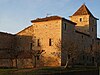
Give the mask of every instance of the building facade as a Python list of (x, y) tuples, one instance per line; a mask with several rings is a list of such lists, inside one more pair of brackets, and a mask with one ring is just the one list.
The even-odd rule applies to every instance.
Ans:
[[(38, 67), (47, 66), (61, 66), (66, 65), (66, 61), (67, 61), (70, 59), (71, 62), (75, 62), (72, 64), (90, 65), (99, 64), (99, 48), (100, 39), (98, 38), (97, 37), (97, 21), (98, 19), (94, 17), (84, 3), (71, 17), (70, 15), (70, 20), (68, 20), (62, 17), (57, 16), (53, 16), (42, 18), (38, 18), (34, 20), (30, 21), (32, 22), (32, 25), (28, 27), (14, 35), (9, 34), (5, 33), (0, 33), (0, 35), (4, 35), (2, 36), (0, 36), (1, 41), (0, 42), (0, 51), (1, 55), (0, 64), (1, 67), (17, 67), (15, 66), (22, 68), (30, 68), (34, 67), (34, 65)], [(80, 53), (76, 61), (75, 57), (71, 58), (72, 55), (71, 54), (75, 55), (75, 51), (77, 48), (78, 53), (76, 54)], [(34, 52), (33, 54), (32, 51), (43, 51), (37, 56), (36, 57)], [(70, 50), (70, 48), (73, 49), (73, 53), (71, 50), (70, 54), (67, 54), (65, 50)], [(8, 56), (7, 56), (2, 55), (2, 52), (7, 53), (6, 55), (8, 54)], [(10, 54), (9, 52), (4, 52), (5, 50), (10, 50)], [(5, 63), (7, 60), (9, 63), (10, 64)], [(95, 57), (95, 55), (98, 55), (98, 56)], [(73, 44), (71, 43), (72, 41), (73, 43)], [(2, 40), (7, 40), (5, 41)], [(14, 51), (15, 53), (12, 52)], [(16, 54), (14, 55), (11, 54)], [(66, 42), (68, 43), (65, 43)], [(76, 46), (78, 47), (75, 47)]]

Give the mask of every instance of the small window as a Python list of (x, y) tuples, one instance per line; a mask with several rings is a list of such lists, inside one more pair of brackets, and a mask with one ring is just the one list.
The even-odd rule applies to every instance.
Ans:
[(94, 57), (92, 57), (92, 63), (94, 63)]
[(49, 39), (49, 46), (52, 46), (53, 41), (51, 40), (53, 39)]
[(93, 29), (92, 27), (92, 31), (93, 33)]
[(64, 23), (64, 30), (66, 30), (66, 23)]
[(83, 36), (82, 34), (82, 38), (83, 40)]
[(94, 43), (94, 39), (92, 39), (92, 43)]
[(83, 54), (83, 59), (84, 61), (85, 57)]
[(70, 55), (68, 55), (68, 59), (70, 59)]
[(88, 55), (87, 57), (87, 61), (89, 59)]
[(37, 46), (40, 46), (40, 39), (38, 39), (37, 42)]
[(92, 50), (92, 45), (90, 45), (90, 49)]
[(82, 18), (80, 18), (80, 22), (82, 22)]
[(32, 50), (32, 43), (30, 43), (30, 50)]

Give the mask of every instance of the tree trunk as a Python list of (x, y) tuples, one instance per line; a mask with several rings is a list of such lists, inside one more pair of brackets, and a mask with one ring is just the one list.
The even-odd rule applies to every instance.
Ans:
[(15, 61), (16, 65), (17, 70), (18, 68), (17, 61), (17, 57)]
[(34, 68), (36, 68), (36, 56), (34, 56), (35, 61), (34, 62)]
[(68, 66), (69, 60), (67, 57), (66, 63), (64, 67), (65, 68), (69, 67)]
[(11, 60), (11, 66), (13, 69), (13, 59), (9, 59)]
[(69, 67), (68, 66), (68, 61), (66, 61), (66, 63), (64, 67), (65, 68)]

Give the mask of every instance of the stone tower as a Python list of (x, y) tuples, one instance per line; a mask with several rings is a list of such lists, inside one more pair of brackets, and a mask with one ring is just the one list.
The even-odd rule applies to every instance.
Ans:
[(93, 38), (91, 39), (96, 39), (97, 37), (97, 21), (98, 19), (94, 17), (85, 4), (84, 4), (71, 16), (70, 17), (71, 21), (72, 21), (78, 24), (76, 26), (76, 30), (77, 30), (84, 33), (88, 34)]

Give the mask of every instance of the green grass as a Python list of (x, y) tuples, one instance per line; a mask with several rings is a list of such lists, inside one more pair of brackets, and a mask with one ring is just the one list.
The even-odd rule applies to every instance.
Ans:
[[(81, 71), (95, 70), (97, 70), (97, 68), (95, 67), (78, 67), (70, 68), (56, 67), (42, 67), (44, 68), (34, 69), (36, 70), (32, 69), (17, 69), (19, 70), (15, 69), (0, 69), (0, 75), (35, 75), (46, 74), (57, 73), (68, 72)], [(30, 71), (25, 71), (28, 70)], [(17, 71), (19, 72), (16, 72)]]

